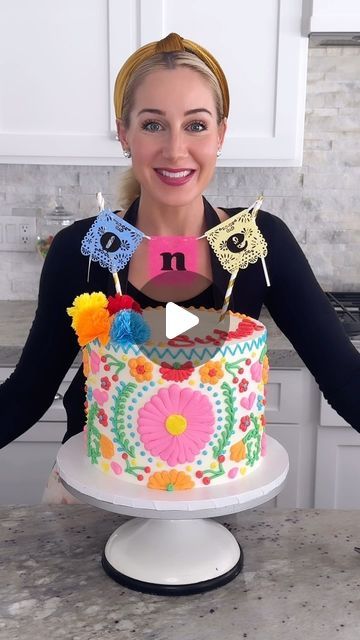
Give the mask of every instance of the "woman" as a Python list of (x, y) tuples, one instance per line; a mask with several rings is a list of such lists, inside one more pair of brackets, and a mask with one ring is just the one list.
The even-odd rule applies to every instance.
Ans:
[[(225, 135), (229, 101), (226, 79), (216, 60), (204, 48), (171, 33), (167, 38), (141, 48), (132, 55), (120, 71), (115, 84), (115, 107), (119, 139), (125, 155), (132, 158), (132, 181), (126, 181), (123, 197), (127, 210), (123, 218), (148, 235), (167, 235), (198, 236), (242, 209), (215, 209), (201, 196), (212, 177)], [(257, 223), (268, 244), (267, 265), (271, 286), (267, 288), (260, 261), (239, 272), (233, 291), (231, 308), (257, 318), (264, 303), (277, 324), (293, 345), (317, 380), (327, 400), (356, 430), (360, 431), (360, 403), (359, 399), (360, 357), (346, 336), (332, 308), (317, 282), (299, 246), (283, 222), (265, 211), (259, 211)], [(0, 389), (1, 425), (0, 445), (4, 446), (32, 426), (49, 407), (59, 385), (78, 352), (78, 346), (66, 312), (76, 295), (88, 291), (102, 291), (108, 295), (114, 293), (113, 279), (107, 270), (94, 263), (87, 283), (88, 260), (80, 252), (81, 241), (95, 219), (88, 219), (77, 222), (57, 235), (49, 251), (41, 277), (38, 307), (33, 325), (16, 370)], [(199, 243), (199, 274), (218, 285), (191, 291), (185, 305), (221, 308), (227, 283), (225, 274), (206, 241)], [(158, 303), (140, 291), (147, 280), (148, 243), (142, 242), (127, 266), (120, 274), (122, 290), (135, 298), (143, 307)], [(81, 431), (84, 425), (84, 378), (81, 366), (63, 400), (68, 416), (68, 427), (64, 440)]]

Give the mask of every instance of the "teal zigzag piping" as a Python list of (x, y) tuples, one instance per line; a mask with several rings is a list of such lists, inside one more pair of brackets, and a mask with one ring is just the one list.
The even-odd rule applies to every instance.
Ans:
[[(171, 358), (178, 358), (182, 355), (185, 359), (189, 359), (191, 351), (191, 359), (197, 358), (200, 360), (207, 358), (212, 359), (219, 351), (219, 347), (214, 346), (211, 348), (207, 346), (203, 348), (200, 347), (196, 348), (192, 347), (186, 348), (176, 348), (168, 347), (164, 348), (154, 347), (147, 350), (143, 344), (141, 349), (136, 345), (117, 346), (113, 344), (112, 346), (116, 353), (121, 347), (122, 353), (135, 355), (144, 354), (150, 359), (155, 357), (162, 359), (168, 356)], [(229, 354), (233, 356), (240, 353), (249, 352), (265, 343), (267, 338), (267, 334), (265, 331), (261, 336), (251, 341), (244, 344), (238, 343), (231, 345), (223, 345), (221, 349), (222, 355), (225, 356)]]

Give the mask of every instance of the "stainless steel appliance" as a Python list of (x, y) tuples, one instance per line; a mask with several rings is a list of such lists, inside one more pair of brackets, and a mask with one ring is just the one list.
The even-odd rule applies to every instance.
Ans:
[(326, 294), (334, 308), (340, 320), (341, 321), (348, 336), (354, 341), (360, 340), (360, 292), (326, 292)]

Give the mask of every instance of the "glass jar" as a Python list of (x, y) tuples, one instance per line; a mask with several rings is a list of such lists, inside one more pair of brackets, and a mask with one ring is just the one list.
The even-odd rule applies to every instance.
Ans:
[(53, 239), (57, 232), (63, 228), (73, 223), (75, 219), (75, 215), (64, 208), (61, 187), (59, 187), (55, 208), (51, 211), (38, 218), (37, 223), (37, 251), (42, 258), (45, 258), (47, 254)]

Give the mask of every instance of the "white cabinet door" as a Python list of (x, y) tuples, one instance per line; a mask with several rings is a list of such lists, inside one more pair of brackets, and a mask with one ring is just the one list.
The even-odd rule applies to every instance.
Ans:
[(320, 426), (318, 430), (318, 436), (315, 491), (315, 508), (360, 509), (360, 435), (350, 427), (326, 427)]
[(299, 475), (300, 462), (299, 457), (301, 430), (301, 426), (292, 424), (269, 424), (267, 427), (267, 433), (281, 443), (286, 450), (289, 456), (289, 470), (285, 485), (281, 492), (276, 498), (274, 504), (280, 508), (295, 508), (299, 506), (298, 493), (298, 486), (301, 479)]
[(273, 506), (285, 508), (297, 506), (299, 455), (299, 424), (301, 416), (301, 406), (299, 390), (301, 386), (301, 370), (282, 370), (270, 369), (270, 374), (267, 392), (266, 418), (267, 422), (266, 430), (269, 435), (279, 441), (285, 448), (289, 456), (289, 471), (285, 485), (281, 493), (274, 499)]
[(348, 426), (348, 424), (330, 405), (322, 395), (321, 398), (321, 406), (320, 421), (320, 425), (325, 426)]
[(358, 489), (360, 482), (360, 435), (345, 422), (331, 407), (321, 395), (320, 427), (318, 426), (315, 492), (315, 508), (360, 509), (360, 495)]
[(5, 448), (0, 451), (0, 504), (36, 504), (40, 503), (50, 472), (55, 461), (57, 452), (59, 448), (66, 429), (65, 423), (56, 423), (39, 423), (35, 426), (24, 436), (11, 443)]
[(313, 500), (315, 473), (316, 427), (319, 417), (319, 393), (318, 388), (313, 378), (305, 368), (297, 369), (270, 369), (270, 374), (267, 395), (266, 415), (267, 423), (266, 429), (268, 434), (280, 442), (288, 452), (289, 458), (289, 471), (285, 485), (282, 491), (273, 502), (272, 506), (283, 508), (313, 508)]
[(136, 28), (137, 3), (132, 0), (56, 0), (44, 0), (2, 0), (0, 52), (0, 102), (2, 106), (0, 114), (0, 149), (3, 162), (62, 164), (108, 164), (121, 155), (121, 149), (111, 129), (115, 127), (112, 99), (115, 74), (124, 60), (137, 47)]
[(303, 369), (282, 369), (270, 368), (269, 377), (266, 393), (266, 419), (268, 424), (278, 423), (287, 424), (297, 424), (300, 422), (303, 403), (301, 392), (303, 384)]
[[(301, 166), (305, 104), (308, 40), (301, 35), (302, 0), (292, 0), (286, 3), (279, 0), (254, 0), (247, 2), (231, 0), (221, 3), (216, 0), (184, 0), (180, 3), (176, 0), (158, 0), (149, 4), (158, 6), (158, 14), (163, 10), (162, 35), (175, 30), (189, 39), (199, 42), (213, 53), (223, 68), (228, 80), (230, 92), (230, 104), (229, 127), (219, 166)], [(154, 28), (151, 35), (156, 36)]]
[[(0, 451), (0, 504), (39, 504), (49, 475), (56, 458), (56, 455), (66, 431), (66, 414), (61, 400), (56, 400), (39, 422), (21, 436)], [(63, 382), (60, 386), (59, 390), (63, 395), (78, 369), (72, 368), (67, 373)], [(10, 375), (13, 369), (2, 367), (0, 371), (0, 383)]]
[(2, 107), (0, 118), (0, 150), (2, 162), (121, 165), (126, 164), (115, 136), (115, 122), (112, 101), (114, 81), (118, 70), (127, 57), (140, 45), (160, 38), (172, 31), (203, 44), (218, 58), (228, 78), (231, 100), (228, 134), (219, 166), (294, 166), (301, 165), (306, 83), (307, 38), (301, 36), (302, 0), (254, 0), (247, 2), (228, 0), (222, 4), (215, 0), (137, 0), (51, 0), (15, 0), (2, 0), (2, 36), (0, 40), (0, 59), (6, 63), (0, 66), (0, 100)]
[(360, 29), (360, 8), (358, 0), (304, 0), (304, 33), (309, 34), (310, 32), (317, 33), (321, 33), (358, 32)]

